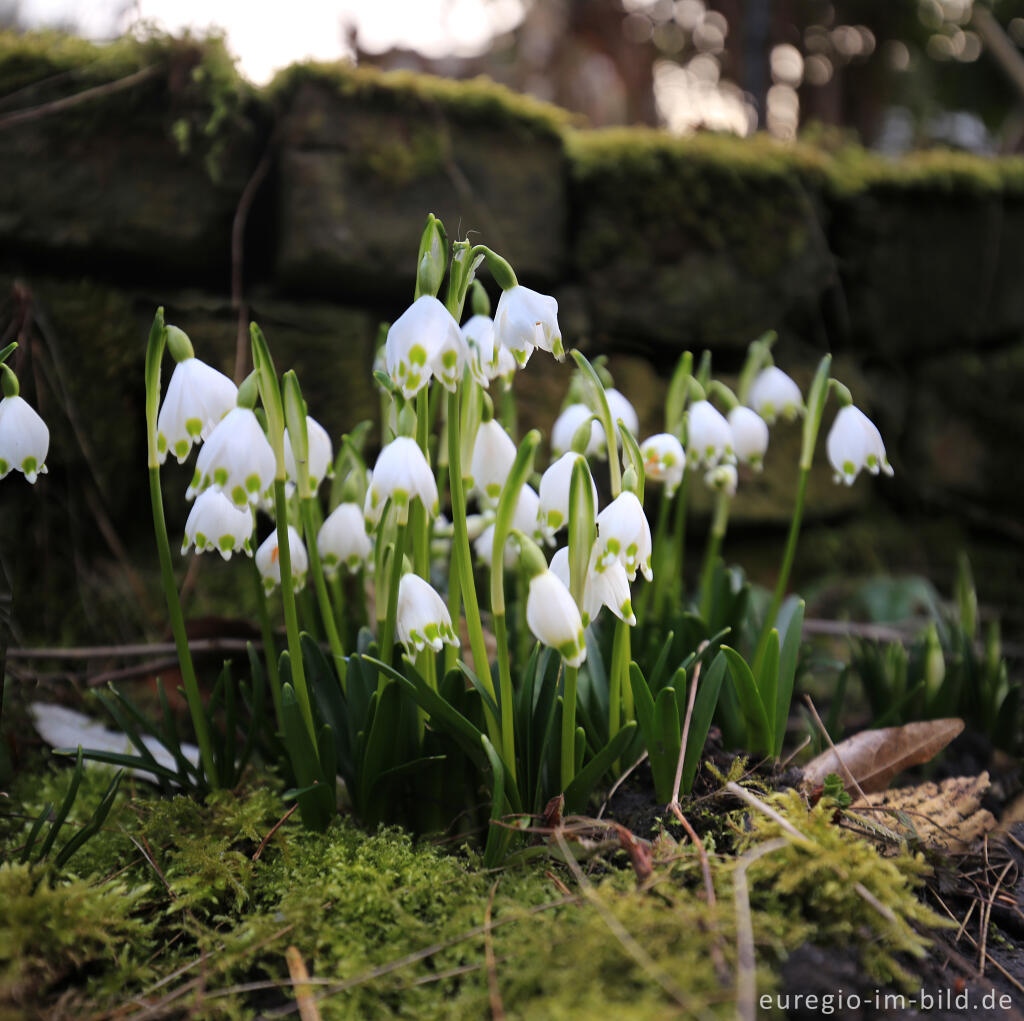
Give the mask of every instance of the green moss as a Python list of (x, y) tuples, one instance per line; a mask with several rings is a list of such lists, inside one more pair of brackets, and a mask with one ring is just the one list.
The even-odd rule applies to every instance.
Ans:
[(425, 115), (435, 112), (441, 107), (445, 115), (455, 120), (498, 128), (509, 125), (519, 126), (541, 135), (557, 138), (574, 117), (565, 110), (518, 93), (482, 77), (467, 82), (450, 80), (409, 71), (384, 72), (371, 68), (355, 68), (346, 63), (306, 62), (292, 65), (278, 74), (267, 88), (267, 95), (276, 100), (284, 100), (302, 85), (310, 84), (322, 87), (341, 97), (378, 109)]

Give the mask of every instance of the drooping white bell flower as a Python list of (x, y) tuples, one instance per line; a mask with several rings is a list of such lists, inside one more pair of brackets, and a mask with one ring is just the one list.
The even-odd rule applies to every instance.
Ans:
[(273, 451), (254, 412), (248, 408), (236, 406), (215, 426), (199, 453), (193, 478), (186, 495), (188, 500), (211, 486), (223, 492), (237, 506), (255, 505), (265, 496), (272, 485), (276, 474), (276, 461)]
[(834, 480), (851, 486), (862, 468), (866, 468), (874, 474), (883, 471), (890, 477), (894, 472), (886, 457), (884, 445), (877, 427), (865, 414), (852, 405), (846, 405), (839, 410), (827, 437), (827, 453), (835, 473)]
[(496, 345), (510, 350), (519, 365), (525, 365), (536, 346), (561, 358), (565, 356), (557, 319), (558, 304), (555, 298), (517, 284), (501, 293), (494, 317), (495, 339)]
[[(538, 541), (543, 539), (538, 523), (539, 496), (531, 487), (524, 484), (520, 491), (511, 527)], [(474, 543), (474, 548), (480, 560), (489, 567), (492, 565), (495, 526), (492, 522), (480, 532)], [(505, 554), (505, 566), (512, 566), (517, 555), (511, 537), (506, 541)]]
[[(255, 556), (255, 562), (263, 581), (264, 588), (269, 594), (281, 581), (281, 572), (278, 533), (276, 528), (257, 549)], [(290, 558), (292, 579), (295, 590), (300, 590), (304, 587), (308, 568), (308, 555), (300, 535), (294, 526), (288, 525), (288, 546)]]
[[(596, 619), (602, 607), (606, 606), (618, 617), (632, 627), (637, 623), (632, 607), (628, 576), (621, 562), (615, 561), (602, 571), (596, 570), (595, 562), (596, 544), (590, 559), (584, 586), (583, 622), (585, 627)], [(557, 550), (551, 561), (550, 569), (568, 589), (571, 585), (568, 546)]]
[(721, 464), (708, 470), (704, 477), (705, 484), (712, 490), (723, 492), (732, 497), (736, 493), (738, 481), (738, 475), (736, 467), (730, 464)]
[[(539, 488), (538, 522), (545, 537), (551, 539), (558, 530), (568, 523), (571, 483), (573, 468), (577, 460), (582, 460), (586, 464), (584, 456), (571, 451), (558, 458), (542, 475)], [(587, 468), (590, 479), (595, 508), (598, 500), (597, 488)]]
[(634, 579), (639, 568), (646, 580), (651, 581), (653, 577), (651, 562), (652, 554), (652, 542), (649, 524), (640, 501), (635, 494), (627, 490), (622, 493), (597, 515), (597, 538), (595, 544), (594, 568), (600, 573), (616, 561), (622, 564), (630, 581)]
[(491, 380), (498, 376), (498, 360), (495, 348), (494, 325), (493, 321), (489, 316), (478, 314), (473, 316), (460, 328), (468, 365), (475, 380), (480, 385), (487, 388)]
[(570, 450), (574, 436), (587, 419), (591, 419), (590, 434), (585, 452), (587, 456), (600, 454), (605, 449), (605, 437), (603, 427), (586, 404), (575, 403), (567, 406), (560, 414), (553, 425), (551, 435), (551, 446), (554, 453), (560, 455)]
[(254, 528), (254, 513), (248, 506), (236, 507), (228, 497), (216, 489), (210, 488), (199, 494), (189, 513), (185, 526), (181, 551), (184, 555), (193, 545), (197, 554), (216, 550), (227, 561), (234, 552), (245, 552), (249, 557), (253, 556), (252, 539)]
[(45, 461), (49, 446), (49, 430), (42, 418), (19, 394), (0, 398), (0, 478), (4, 477), (12, 470), (21, 471), (29, 483), (34, 483), (39, 475), (48, 473)]
[(639, 421), (637, 413), (631, 402), (618, 390), (614, 388), (605, 390), (605, 396), (608, 404), (612, 422), (616, 428), (617, 440), (621, 446), (621, 438), (617, 424), (620, 419), (634, 437), (639, 433)]
[(732, 432), (732, 448), (738, 459), (759, 471), (763, 466), (763, 461), (769, 442), (769, 430), (766, 422), (751, 408), (738, 405), (730, 410), (727, 419)]
[(444, 600), (426, 581), (413, 573), (406, 573), (400, 580), (397, 604), (396, 633), (410, 658), (428, 646), (436, 652), (440, 651), (445, 643), (457, 647), (461, 644), (453, 629), (450, 615)]
[(516, 372), (521, 367), (509, 349), (500, 346), (497, 352), (495, 366), (493, 372), (492, 379), (499, 379), (507, 386), (511, 385)]
[[(325, 479), (333, 476), (333, 447), (328, 431), (311, 417), (307, 415), (308, 455), (308, 468), (311, 491), (315, 493), (320, 483)], [(287, 427), (284, 432), (284, 456), (286, 471), (290, 480), (294, 481), (296, 473), (296, 465)]]
[(385, 504), (389, 498), (403, 516), (413, 500), (419, 498), (430, 515), (436, 514), (438, 510), (438, 493), (434, 476), (426, 459), (415, 440), (409, 437), (398, 436), (381, 450), (375, 465), (367, 492), (364, 515), (373, 526), (378, 523)]
[(542, 644), (555, 648), (570, 667), (579, 667), (586, 660), (586, 649), (582, 618), (569, 590), (549, 568), (535, 575), (529, 583), (526, 611), (527, 624), (531, 632)]
[(388, 374), (406, 399), (412, 398), (435, 374), (446, 388), (453, 390), (461, 378), (464, 350), (462, 337), (458, 324), (442, 302), (430, 295), (422, 295), (390, 326), (385, 347), (385, 362)]
[(643, 458), (646, 480), (664, 483), (666, 490), (665, 495), (670, 500), (682, 481), (686, 465), (685, 453), (681, 444), (676, 437), (668, 433), (660, 433), (647, 438), (640, 447)]
[(164, 464), (168, 451), (172, 452), (180, 464), (185, 460), (194, 444), (207, 440), (217, 424), (236, 405), (237, 387), (230, 378), (195, 357), (189, 357), (175, 365), (157, 420), (157, 451), (159, 462)]
[(330, 576), (334, 576), (343, 564), (353, 574), (367, 562), (372, 553), (372, 543), (367, 533), (362, 509), (357, 503), (343, 502), (338, 505), (324, 521), (317, 535), (317, 547), (325, 572)]
[(728, 422), (715, 407), (705, 400), (700, 400), (691, 405), (688, 410), (688, 453), (690, 463), (696, 465), (703, 464), (710, 468), (722, 461), (730, 462), (734, 459), (732, 431)]
[(495, 418), (480, 424), (475, 438), (471, 461), (472, 487), (485, 504), (496, 504), (516, 457), (516, 446), (500, 423)]
[(803, 410), (802, 396), (799, 387), (791, 377), (775, 366), (769, 366), (761, 370), (751, 386), (748, 397), (749, 406), (769, 424), (773, 424), (779, 416), (789, 420), (795, 419)]

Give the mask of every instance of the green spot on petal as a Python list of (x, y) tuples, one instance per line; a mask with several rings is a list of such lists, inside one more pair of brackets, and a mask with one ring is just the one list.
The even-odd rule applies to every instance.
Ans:
[(856, 474), (856, 469), (854, 464), (851, 460), (846, 460), (843, 464), (843, 473), (851, 476)]
[(607, 539), (606, 544), (606, 550), (614, 555), (618, 555), (621, 549), (619, 541), (616, 538), (612, 537)]
[(562, 643), (557, 647), (557, 650), (562, 657), (568, 660), (575, 658), (578, 647), (575, 641), (569, 640)]
[(228, 472), (226, 468), (220, 467), (213, 472), (213, 479), (214, 483), (220, 486), (226, 485), (228, 481)]
[(557, 510), (548, 510), (546, 517), (548, 526), (550, 529), (557, 530), (561, 525), (563, 518), (563, 516), (561, 512)]
[(419, 344), (411, 346), (409, 353), (409, 360), (412, 364), (417, 365), (422, 367), (426, 364), (427, 356), (426, 350)]
[(245, 488), (250, 493), (258, 493), (261, 487), (260, 477), (254, 474), (247, 477), (245, 481)]
[(195, 536), (195, 546), (198, 551), (202, 551), (207, 547), (208, 543), (207, 537), (201, 532), (197, 532)]
[(196, 418), (188, 418), (185, 423), (185, 429), (189, 436), (194, 437), (199, 437), (202, 430), (202, 423), (200, 419)]
[(167, 439), (162, 433), (158, 435), (157, 442), (157, 448), (158, 452), (163, 453), (167, 452)]
[(6, 475), (10, 469), (8, 463), (4, 460), (0, 458), (0, 475)]
[(454, 369), (457, 363), (457, 353), (451, 350), (447, 350), (442, 355), (442, 359), (441, 359), (443, 367), (449, 370)]
[(488, 497), (495, 498), (500, 497), (501, 491), (501, 486), (496, 483), (490, 483), (485, 487), (485, 491)]
[(218, 546), (221, 551), (228, 552), (232, 551), (234, 549), (235, 541), (233, 535), (225, 535), (220, 537), (218, 542)]
[(232, 500), (236, 505), (243, 506), (247, 503), (248, 498), (245, 490), (240, 485), (236, 485), (232, 490), (231, 495)]
[(25, 458), (22, 464), (22, 470), (24, 474), (29, 475), (33, 474), (37, 471), (38, 465), (37, 458), (30, 456)]
[(187, 454), (190, 448), (190, 444), (184, 440), (180, 440), (175, 443), (174, 451), (175, 455), (180, 458), (184, 458)]

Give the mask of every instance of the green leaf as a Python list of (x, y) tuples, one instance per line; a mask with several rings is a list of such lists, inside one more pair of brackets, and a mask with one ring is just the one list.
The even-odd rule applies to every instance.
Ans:
[(681, 744), (680, 721), (678, 712), (675, 689), (671, 686), (666, 686), (659, 694), (655, 703), (655, 748), (648, 750), (655, 782), (655, 794), (659, 803), (664, 804), (670, 800)]
[(35, 860), (40, 861), (45, 858), (52, 846), (77, 796), (83, 773), (83, 759), (81, 746), (79, 746), (75, 765), (67, 793), (55, 817), (45, 840)]
[(766, 712), (749, 666), (737, 651), (727, 646), (722, 646), (722, 651), (727, 657), (731, 676), (738, 696), (741, 711), (748, 728), (749, 750), (754, 752), (769, 753), (772, 746), (770, 727)]
[(481, 743), (491, 767), (493, 781), (492, 790), (492, 806), (487, 838), (485, 843), (484, 862), (485, 868), (493, 868), (500, 863), (511, 836), (510, 831), (495, 823), (505, 814), (505, 770), (503, 762), (486, 735), (481, 734)]
[(776, 757), (780, 756), (785, 735), (795, 683), (802, 633), (805, 603), (801, 600), (790, 618), (783, 641), (780, 655), (776, 695), (774, 735), (775, 739), (774, 753)]
[(692, 788), (719, 697), (728, 663), (724, 653), (720, 652), (715, 658), (708, 670), (700, 675), (689, 729), (681, 782), (681, 791), (689, 793)]
[(619, 731), (612, 740), (579, 771), (564, 793), (565, 797), (565, 808), (567, 812), (577, 812), (583, 809), (592, 790), (632, 741), (637, 729), (636, 721), (629, 721)]
[[(33, 824), (25, 843), (19, 860), (21, 864), (25, 864), (29, 861), (33, 847), (43, 826), (47, 820), (53, 807), (52, 803), (47, 802), (42, 811)], [(82, 751), (79, 747), (79, 755)]]
[[(312, 742), (291, 684), (286, 682), (282, 687), (281, 707), (284, 743), (299, 789), (321, 787), (324, 783), (317, 752)], [(326, 800), (318, 789), (309, 791), (298, 798), (304, 826), (316, 832), (325, 831), (332, 815)]]
[(775, 726), (779, 676), (779, 634), (776, 629), (772, 629), (764, 646), (764, 652), (757, 670), (756, 681), (759, 694), (767, 716), (771, 738), (770, 750), (774, 752), (776, 733)]
[(121, 783), (125, 774), (123, 770), (119, 770), (113, 778), (89, 822), (73, 837), (63, 847), (54, 860), (55, 867), (62, 868), (73, 855), (90, 839), (99, 831), (107, 817), (115, 801)]
[[(103, 750), (83, 748), (82, 753), (84, 759), (120, 766), (125, 768), (153, 774), (180, 783), (182, 778), (174, 771), (168, 768), (148, 761), (139, 756), (126, 753), (114, 753)], [(77, 748), (59, 748), (54, 750), (53, 755), (72, 756), (77, 754)]]

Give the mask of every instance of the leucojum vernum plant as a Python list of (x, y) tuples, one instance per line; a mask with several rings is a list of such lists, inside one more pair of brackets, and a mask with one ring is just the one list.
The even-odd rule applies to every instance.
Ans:
[[(684, 729), (688, 740), (680, 783), (685, 793), (693, 784), (707, 731), (716, 718), (734, 748), (778, 757), (784, 740), (799, 655), (803, 603), (786, 597), (818, 435), (830, 395), (839, 407), (825, 445), (838, 482), (852, 484), (862, 470), (892, 474), (880, 435), (822, 359), (806, 397), (772, 359), (772, 333), (751, 344), (735, 390), (712, 376), (710, 356), (682, 355), (668, 391), (663, 431), (639, 442), (637, 414), (602, 364), (570, 350), (575, 369), (566, 403), (547, 442), (536, 429), (519, 436), (512, 380), (540, 360), (566, 358), (555, 299), (520, 285), (510, 263), (484, 245), (449, 241), (441, 222), (431, 215), (421, 236), (413, 303), (385, 330), (373, 373), (381, 401), (380, 450), (372, 466), (364, 457), (368, 425), (358, 425), (337, 444), (309, 413), (295, 372), (277, 372), (268, 338), (251, 324), (252, 373), (238, 386), (196, 357), (188, 337), (156, 312), (145, 361), (148, 457), (154, 525), (167, 604), (198, 749), (198, 761), (185, 754), (170, 716), (151, 721), (115, 692), (106, 702), (139, 754), (93, 753), (110, 761), (144, 766), (163, 781), (202, 790), (233, 784), (253, 755), (278, 766), (290, 780), (306, 826), (322, 830), (344, 802), (363, 822), (398, 821), (418, 831), (480, 827), (490, 865), (517, 849), (517, 825), (561, 794), (567, 811), (578, 811), (646, 753), (659, 801), (671, 798)], [(162, 502), (161, 467), (169, 453), (182, 463), (198, 445), (182, 554), (215, 551), (252, 579), (260, 609), (262, 653), (250, 647), (247, 680), (236, 685), (226, 665), (209, 699), (203, 700), (187, 640)], [(777, 580), (762, 620), (753, 620), (742, 575), (724, 567), (719, 553), (740, 478), (765, 466), (773, 423), (801, 417), (804, 422), (798, 486)], [(683, 557), (688, 488), (709, 486), (715, 502), (698, 587), (685, 590)], [(6, 367), (0, 417), (0, 457), (29, 476), (43, 468), (45, 451), (10, 454), (4, 431), (18, 389)], [(488, 293), (475, 275), (484, 267), (501, 293), (492, 317)], [(157, 763), (142, 735), (163, 744), (174, 763)], [(161, 404), (161, 369), (167, 352), (175, 366)], [(273, 612), (280, 605), (285, 647), (277, 653)], [(657, 505), (654, 534), (648, 522), (652, 495)]]

